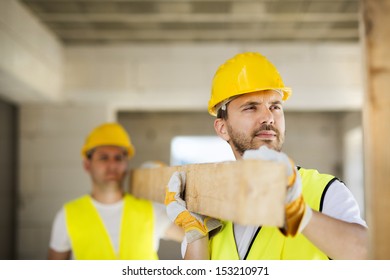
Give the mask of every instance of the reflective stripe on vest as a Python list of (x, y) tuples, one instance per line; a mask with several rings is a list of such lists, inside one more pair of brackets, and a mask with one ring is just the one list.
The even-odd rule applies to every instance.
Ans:
[[(326, 255), (316, 247), (301, 233), (295, 237), (286, 237), (275, 227), (262, 226), (254, 240), (246, 259), (264, 259), (269, 260), (292, 259), (302, 260), (313, 259), (329, 259)], [(317, 171), (300, 168), (299, 170), (302, 180), (302, 192), (306, 203), (308, 203), (313, 210), (322, 211), (322, 200), (328, 186), (336, 177), (326, 174), (321, 174)], [(211, 259), (222, 260), (238, 260), (239, 256), (234, 237), (232, 222), (223, 222), (223, 229), (215, 236), (210, 241), (209, 246)]]
[(74, 258), (80, 260), (87, 260), (140, 259), (157, 259), (157, 254), (153, 247), (154, 219), (153, 210), (151, 202), (137, 199), (130, 195), (126, 194), (124, 198), (123, 212), (121, 220), (121, 226), (119, 244), (119, 253), (116, 254), (111, 240), (102, 220), (93, 204), (91, 197), (87, 195), (65, 204), (65, 212), (67, 228), (71, 243)]

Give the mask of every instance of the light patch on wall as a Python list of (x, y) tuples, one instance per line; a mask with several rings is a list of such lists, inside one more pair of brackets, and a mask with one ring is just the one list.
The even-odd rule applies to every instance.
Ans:
[(364, 186), (363, 147), (363, 134), (362, 127), (357, 127), (345, 133), (344, 142), (345, 151), (344, 158), (344, 176), (343, 180), (352, 192), (358, 203), (363, 217), (365, 217), (365, 203), (364, 199), (365, 195), (364, 190)]
[(230, 161), (235, 160), (234, 156), (229, 145), (224, 141), (220, 138), (215, 136), (176, 136), (171, 142), (171, 165), (179, 165), (199, 163), (205, 163), (226, 161)]

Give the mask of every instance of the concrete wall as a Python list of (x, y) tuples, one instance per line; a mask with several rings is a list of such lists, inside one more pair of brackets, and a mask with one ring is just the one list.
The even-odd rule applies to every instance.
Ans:
[(343, 115), (342, 122), (343, 139), (342, 145), (343, 161), (343, 180), (350, 188), (350, 189), (358, 201), (363, 217), (365, 217), (365, 202), (364, 181), (365, 177), (364, 168), (363, 143), (363, 135), (362, 112), (350, 112)]
[(76, 197), (89, 191), (89, 177), (83, 173), (81, 162), (80, 150), (85, 137), (93, 127), (110, 119), (106, 108), (102, 107), (71, 106), (55, 105), (48, 106), (31, 105), (20, 107), (20, 138), (19, 177), (18, 233), (18, 259), (45, 259), (47, 255), (48, 244), (51, 224), (55, 214), (65, 201)]
[(61, 100), (63, 75), (62, 70), (62, 45), (52, 32), (37, 19), (32, 15), (31, 11), (27, 9), (16, 0), (1, 0), (0, 6), (0, 94), (5, 99), (18, 104), (23, 103), (53, 101), (57, 101)]
[(362, 103), (362, 86), (360, 50), (358, 43), (302, 43), (281, 42), (275, 43), (240, 44), (173, 44), (101, 46), (97, 47), (79, 46), (65, 48), (65, 56), (64, 99), (73, 103), (98, 104), (106, 104), (119, 110), (134, 111), (178, 110), (203, 111), (209, 99), (212, 78), (217, 68), (227, 59), (240, 52), (247, 51), (261, 52), (273, 62), (283, 77), (285, 84), (293, 88), (293, 97), (286, 105), (286, 109), (307, 111), (320, 110), (359, 110)]
[(16, 254), (15, 250), (16, 246), (16, 214), (17, 184), (17, 145), (18, 139), (17, 131), (18, 123), (18, 109), (13, 105), (0, 99), (0, 181), (0, 259), (12, 259), (16, 258)]

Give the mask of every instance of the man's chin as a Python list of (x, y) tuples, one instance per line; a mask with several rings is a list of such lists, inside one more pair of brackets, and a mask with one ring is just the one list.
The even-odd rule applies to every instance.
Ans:
[(122, 181), (118, 179), (108, 179), (106, 180), (105, 180), (104, 184), (107, 186), (114, 186), (112, 187), (120, 186)]
[(279, 145), (273, 141), (260, 141), (262, 142), (258, 144), (257, 148), (254, 149), (259, 149), (260, 147), (264, 145), (271, 149), (278, 151), (281, 151), (281, 149), (280, 145)]
[(265, 145), (266, 146), (271, 149), (275, 149), (276, 145), (277, 147), (277, 142), (276, 144), (275, 140), (267, 140), (261, 139), (263, 140), (259, 140), (255, 142), (253, 146), (254, 146), (254, 149), (259, 149), (260, 147)]

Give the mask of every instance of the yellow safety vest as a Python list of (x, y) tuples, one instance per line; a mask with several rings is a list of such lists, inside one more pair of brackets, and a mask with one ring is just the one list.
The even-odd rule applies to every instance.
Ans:
[(89, 195), (86, 195), (65, 204), (65, 215), (67, 228), (71, 243), (74, 258), (78, 260), (112, 260), (116, 259), (129, 260), (159, 259), (153, 245), (154, 221), (153, 208), (151, 202), (144, 200), (140, 200), (126, 193), (124, 197), (123, 215), (122, 213), (119, 246), (119, 254), (115, 253), (114, 247), (102, 220)]
[[(288, 259), (292, 260), (329, 259), (325, 254), (311, 243), (302, 233), (294, 237), (285, 237), (277, 227), (262, 226), (259, 230), (252, 243), (245, 259), (252, 260), (257, 260), (261, 259), (268, 260), (279, 260)], [(322, 201), (327, 188), (336, 178), (331, 175), (318, 173), (318, 171), (300, 168), (299, 170), (302, 180), (302, 193), (306, 202), (313, 210), (322, 211)], [(211, 259), (220, 260), (238, 260), (239, 256), (234, 237), (232, 222), (225, 221), (222, 230), (210, 240), (209, 245)]]

